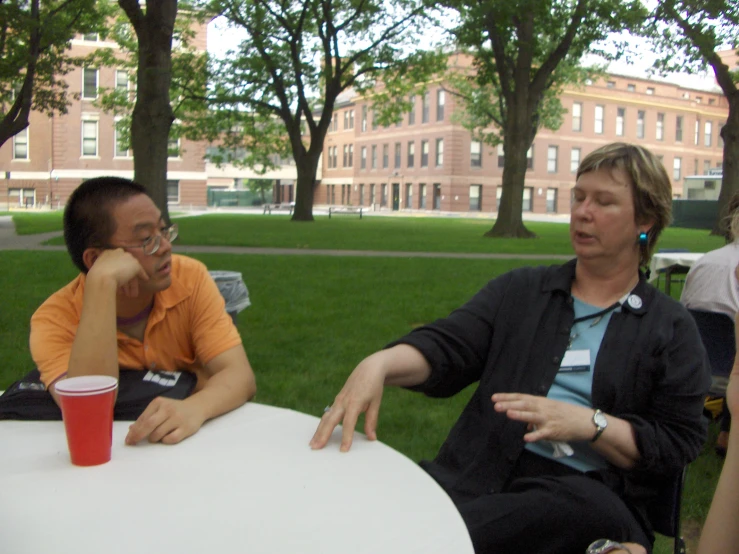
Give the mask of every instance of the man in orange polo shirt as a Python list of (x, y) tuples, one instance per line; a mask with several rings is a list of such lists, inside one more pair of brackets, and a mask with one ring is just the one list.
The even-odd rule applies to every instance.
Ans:
[(30, 349), (44, 384), (58, 403), (53, 384), (61, 378), (93, 374), (119, 376), (119, 367), (147, 370), (186, 370), (196, 372), (199, 378), (197, 391), (183, 401), (160, 397), (152, 401), (130, 428), (125, 442), (132, 445), (146, 438), (151, 442), (176, 443), (195, 433), (205, 421), (239, 407), (253, 397), (256, 390), (255, 379), (239, 334), (225, 308), (225, 303), (204, 265), (196, 260), (172, 254), (171, 242), (176, 236), (176, 226), (166, 227), (159, 210), (141, 185), (126, 179), (103, 177), (83, 182), (71, 195), (64, 213), (64, 234), (69, 254), (81, 272), (79, 276), (44, 302), (31, 319)]

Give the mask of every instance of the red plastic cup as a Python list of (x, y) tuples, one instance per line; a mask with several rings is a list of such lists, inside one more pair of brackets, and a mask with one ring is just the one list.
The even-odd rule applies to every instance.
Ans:
[(101, 465), (111, 460), (113, 411), (118, 380), (112, 376), (93, 375), (62, 379), (53, 386), (60, 398), (62, 413), (71, 460), (74, 465), (83, 466)]

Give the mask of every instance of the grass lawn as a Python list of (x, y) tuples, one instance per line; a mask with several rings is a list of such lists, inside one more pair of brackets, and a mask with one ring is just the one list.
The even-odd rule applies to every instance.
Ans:
[[(416, 326), (444, 316), (467, 299), (492, 277), (523, 264), (514, 260), (453, 260), (445, 259), (343, 258), (307, 256), (239, 256), (210, 254), (193, 256), (205, 262), (209, 268), (242, 272), (253, 304), (240, 314), (238, 326), (259, 382), (257, 401), (290, 408), (320, 416), (324, 406), (332, 402), (351, 370), (363, 357)], [(4, 271), (0, 274), (0, 287), (14, 292), (0, 312), (0, 389), (4, 388), (33, 367), (28, 351), (28, 320), (35, 309), (48, 295), (74, 277), (76, 272), (65, 252), (3, 252)], [(415, 460), (433, 457), (471, 394), (469, 389), (450, 399), (433, 399), (390, 387), (384, 395), (378, 432), (380, 439)], [(721, 466), (710, 441), (701, 457), (691, 468), (683, 503), (684, 520), (695, 528), (704, 520)], [(657, 554), (670, 553), (669, 541), (658, 539)]]
[[(489, 239), (482, 236), (492, 225), (492, 220), (457, 218), (384, 217), (348, 218), (329, 218), (320, 216), (312, 223), (292, 223), (287, 216), (277, 215), (211, 214), (201, 216), (176, 218), (180, 229), (179, 241), (183, 244), (196, 245), (326, 249), (442, 252), (537, 254), (572, 254), (567, 225), (558, 223), (527, 222), (527, 227), (538, 234), (539, 238), (532, 240), (502, 239)], [(711, 236), (704, 230), (668, 228), (663, 235), (657, 248), (684, 248), (696, 252), (703, 252), (723, 246), (723, 238)], [(54, 212), (49, 214), (20, 214), (14, 217), (20, 235), (61, 229), (61, 216)], [(64, 244), (60, 237), (49, 242), (51, 244)]]
[(39, 212), (12, 212), (13, 221), (18, 235), (28, 235), (56, 231), (61, 231), (63, 227), (63, 212), (59, 210), (55, 211)]

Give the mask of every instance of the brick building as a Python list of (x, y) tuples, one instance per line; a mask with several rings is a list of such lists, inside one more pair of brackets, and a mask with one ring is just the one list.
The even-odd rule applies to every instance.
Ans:
[[(427, 210), (496, 212), (501, 190), (503, 159), (502, 147), (494, 148), (471, 139), (471, 134), (453, 119), (452, 115), (459, 107), (459, 99), (445, 90), (441, 82), (430, 83), (426, 94), (412, 97), (413, 108), (398, 124), (384, 127), (373, 124), (371, 100), (356, 96), (339, 98), (323, 150), (323, 176), (315, 194), (316, 204), (350, 204), (396, 210)], [(660, 157), (672, 179), (674, 198), (682, 197), (685, 176), (705, 174), (722, 164), (722, 143), (719, 133), (728, 113), (728, 105), (720, 89), (701, 90), (661, 81), (611, 74), (580, 89), (568, 88), (560, 98), (567, 112), (559, 131), (539, 130), (529, 154), (529, 164), (524, 193), (524, 210), (537, 213), (570, 213), (569, 193), (578, 164), (588, 153), (600, 146), (615, 141), (633, 142), (647, 147)]]
[[(70, 95), (79, 94), (81, 99), (72, 101), (67, 114), (51, 117), (35, 112), (31, 114), (29, 127), (0, 147), (0, 207), (63, 206), (70, 194), (83, 180), (102, 175), (111, 175), (133, 178), (133, 152), (121, 148), (115, 128), (115, 118), (95, 105), (101, 88), (115, 88), (129, 90), (134, 94), (133, 85), (128, 72), (110, 67), (94, 68), (77, 68), (65, 76)], [(204, 158), (205, 144), (182, 139), (178, 144), (171, 143), (171, 150), (178, 153), (170, 158), (168, 164), (168, 192), (170, 204), (205, 206), (207, 177)], [(79, 36), (71, 42), (70, 56), (83, 56), (98, 48), (118, 49), (117, 43), (99, 41), (97, 34)], [(205, 51), (207, 29), (203, 25), (197, 32), (192, 46)]]

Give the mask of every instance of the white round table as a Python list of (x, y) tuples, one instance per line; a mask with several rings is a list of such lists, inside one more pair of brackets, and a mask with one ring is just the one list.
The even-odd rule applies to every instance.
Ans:
[(318, 423), (318, 418), (289, 410), (251, 403), (206, 424), (198, 433), (176, 446), (143, 443), (134, 447), (123, 445), (129, 422), (114, 422), (112, 462), (96, 467), (76, 467), (70, 464), (62, 422), (0, 422), (0, 550), (9, 554), (69, 553), (80, 554), (159, 554), (368, 553), (438, 553), (473, 554), (472, 544), (460, 515), (444, 491), (416, 464), (384, 444), (357, 435), (350, 453), (339, 453), (340, 429), (336, 430), (327, 448), (314, 452), (307, 445)]

